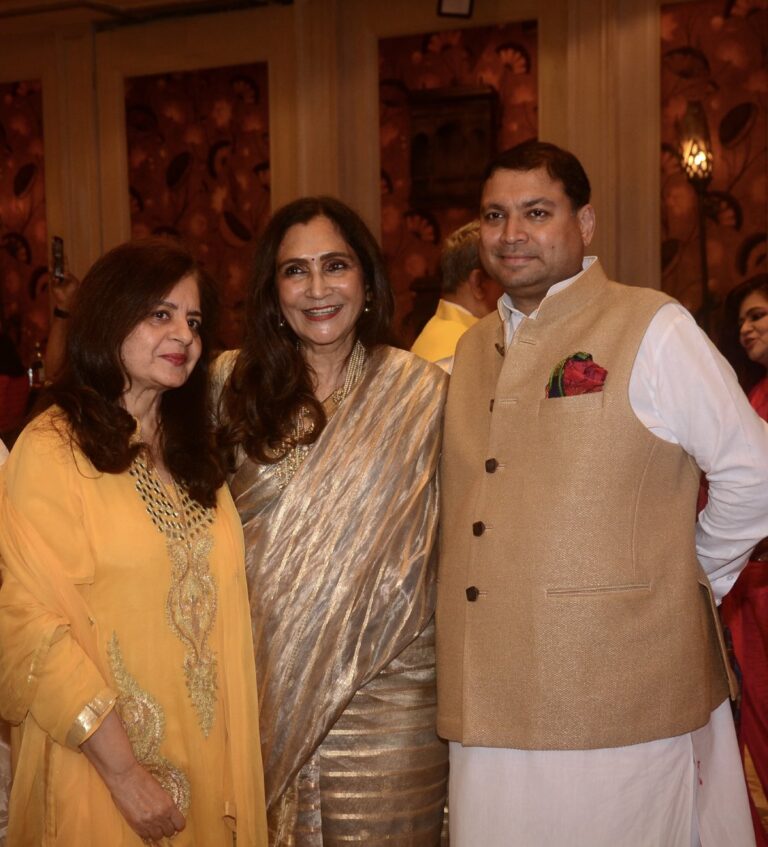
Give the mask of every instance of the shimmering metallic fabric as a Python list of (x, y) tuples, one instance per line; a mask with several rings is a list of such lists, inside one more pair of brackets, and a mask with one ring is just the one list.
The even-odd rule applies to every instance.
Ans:
[(447, 750), (435, 734), (434, 646), (431, 626), (435, 589), (433, 548), (437, 513), (436, 467), (446, 376), (436, 368), (402, 351), (382, 347), (372, 354), (363, 379), (336, 412), (285, 490), (279, 490), (274, 467), (244, 462), (231, 481), (232, 493), (244, 524), (247, 568), (260, 701), (260, 715), (271, 845), (309, 847), (354, 843), (422, 847), (439, 844), (447, 775)]

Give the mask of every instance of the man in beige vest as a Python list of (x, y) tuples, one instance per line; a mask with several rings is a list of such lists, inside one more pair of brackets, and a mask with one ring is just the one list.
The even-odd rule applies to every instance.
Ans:
[(441, 295), (435, 315), (429, 320), (413, 344), (411, 351), (428, 361), (434, 362), (450, 373), (456, 345), (460, 337), (481, 318), (494, 311), (502, 291), (498, 283), (487, 275), (480, 264), (478, 252), (479, 222), (474, 220), (458, 229), (445, 239), (440, 255)]
[[(754, 839), (728, 698), (736, 690), (725, 658), (714, 604), (731, 586), (755, 543), (768, 534), (768, 429), (748, 405), (731, 370), (682, 306), (657, 291), (610, 282), (595, 258), (583, 256), (596, 227), (588, 179), (576, 157), (553, 145), (529, 141), (500, 155), (488, 168), (481, 204), (480, 254), (484, 267), (505, 289), (498, 311), (473, 326), (459, 341), (447, 402), (442, 466), (441, 553), (437, 605), (438, 731), (451, 742), (451, 847), (747, 847)], [(702, 469), (709, 479), (709, 503), (696, 521), (696, 498)]]

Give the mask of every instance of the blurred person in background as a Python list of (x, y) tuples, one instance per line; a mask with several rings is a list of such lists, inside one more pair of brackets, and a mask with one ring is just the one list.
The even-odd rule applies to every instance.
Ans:
[[(750, 791), (750, 803), (758, 847), (768, 847), (768, 809), (764, 803), (768, 791), (768, 539), (764, 539), (757, 547), (732, 589), (724, 598), (721, 607), (721, 617), (731, 636), (734, 657), (741, 680), (741, 695), (737, 726), (737, 734), (747, 774)], [(734, 288), (726, 298), (720, 348), (734, 367), (752, 406), (761, 418), (768, 421), (768, 274), (760, 274)], [(756, 808), (755, 797), (761, 795), (762, 810)], [(761, 790), (756, 790), (755, 780)]]
[(66, 352), (66, 342), (69, 318), (74, 305), (80, 282), (76, 277), (69, 273), (65, 273), (61, 278), (52, 277), (52, 281), (49, 287), (49, 295), (53, 301), (52, 320), (47, 340), (44, 361), (45, 376), (48, 381), (53, 381), (64, 368)]
[(22, 422), (26, 409), (29, 392), (29, 380), (27, 372), (23, 365), (13, 342), (0, 323), (0, 436), (12, 439), (14, 432)]
[(435, 314), (426, 324), (411, 348), (412, 352), (450, 372), (456, 344), (466, 330), (495, 309), (497, 302), (503, 291), (500, 285), (486, 274), (480, 263), (478, 251), (479, 221), (474, 220), (452, 233), (444, 242), (440, 257), (441, 293)]

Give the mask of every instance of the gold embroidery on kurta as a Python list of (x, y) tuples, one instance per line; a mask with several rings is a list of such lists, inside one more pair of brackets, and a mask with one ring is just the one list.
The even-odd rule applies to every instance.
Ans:
[(212, 728), (217, 694), (217, 657), (207, 642), (213, 626), (217, 608), (217, 595), (215, 581), (209, 567), (209, 556), (213, 543), (209, 528), (214, 519), (214, 510), (204, 508), (184, 491), (177, 488), (178, 504), (172, 502), (165, 488), (141, 455), (132, 464), (130, 472), (136, 480), (136, 487), (154, 524), (165, 536), (171, 564), (171, 583), (166, 605), (166, 612), (169, 625), (185, 646), (184, 671), (187, 689), (203, 733), (206, 737)]
[(137, 761), (151, 774), (170, 795), (181, 812), (185, 815), (190, 803), (190, 783), (185, 773), (160, 754), (160, 747), (165, 737), (165, 717), (161, 706), (148, 692), (141, 688), (136, 680), (126, 668), (116, 633), (113, 634), (106, 648), (114, 681), (119, 692), (116, 707), (127, 734)]
[(215, 584), (208, 566), (208, 555), (212, 546), (210, 534), (206, 533), (188, 542), (167, 541), (172, 564), (172, 578), (166, 608), (169, 623), (186, 647), (184, 669), (188, 691), (204, 734), (208, 736), (213, 724), (217, 690), (217, 659), (207, 643), (208, 636), (213, 626), (217, 602)]

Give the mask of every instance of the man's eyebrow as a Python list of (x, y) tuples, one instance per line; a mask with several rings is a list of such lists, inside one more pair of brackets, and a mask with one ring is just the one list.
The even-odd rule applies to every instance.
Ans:
[[(555, 202), (544, 196), (524, 200), (519, 203), (520, 208), (526, 209), (542, 205), (550, 207), (555, 206)], [(519, 205), (514, 203), (505, 203), (497, 201), (490, 201), (482, 206), (482, 211), (492, 210), (504, 210), (512, 206)]]
[(551, 199), (544, 197), (539, 197), (524, 201), (521, 205), (525, 208), (530, 208), (534, 206), (544, 205), (551, 206), (555, 205)]

